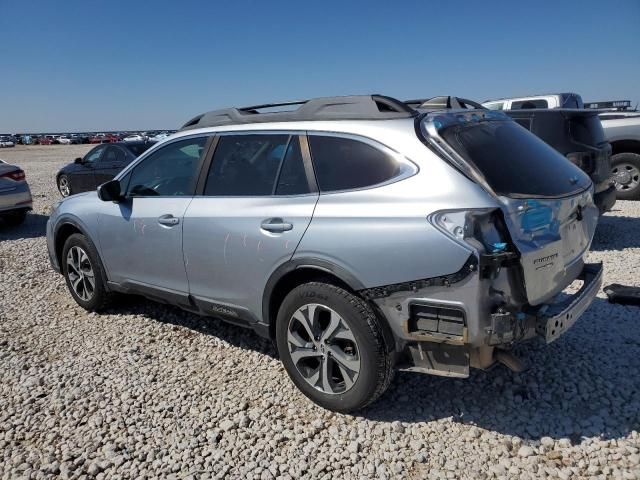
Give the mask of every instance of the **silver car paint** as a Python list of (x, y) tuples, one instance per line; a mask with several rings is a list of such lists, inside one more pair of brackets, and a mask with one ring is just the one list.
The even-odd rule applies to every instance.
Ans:
[[(296, 196), (254, 197), (195, 197), (184, 218), (184, 253), (190, 293), (198, 300), (231, 306), (238, 310), (249, 310), (253, 318), (260, 318), (262, 309), (262, 293), (271, 274), (278, 266), (290, 260), (311, 220), (318, 194)], [(272, 233), (261, 228), (261, 224), (272, 219), (279, 219), (292, 225), (292, 229), (281, 233)]]
[[(188, 285), (182, 252), (182, 218), (193, 197), (138, 197), (122, 203), (104, 202), (97, 208), (97, 237), (100, 243), (102, 259), (111, 281), (118, 283), (131, 283), (157, 287), (179, 293), (188, 293)], [(161, 217), (172, 216), (179, 222), (174, 225), (166, 225), (159, 223)]]
[[(7, 212), (19, 209), (32, 208), (32, 199), (29, 187), (26, 180), (17, 181), (7, 178), (0, 177), (0, 212)], [(19, 167), (4, 162), (0, 159), (0, 175), (19, 169)]]
[[(316, 196), (282, 198), (195, 198), (189, 205), (186, 199), (163, 199), (163, 208), (143, 208), (139, 216), (153, 226), (142, 235), (131, 225), (111, 225), (119, 205), (100, 201), (94, 194), (80, 198), (73, 196), (63, 201), (49, 221), (56, 226), (65, 215), (72, 214), (85, 220), (88, 235), (97, 242), (109, 276), (114, 281), (132, 280), (192, 293), (196, 297), (249, 310), (258, 321), (269, 322), (261, 315), (263, 288), (272, 272), (289, 260), (312, 258), (325, 260), (347, 271), (366, 288), (450, 274), (459, 270), (474, 250), (442, 233), (426, 219), (435, 212), (454, 209), (509, 209), (509, 203), (502, 201), (462, 174), (424, 145), (416, 136), (413, 119), (383, 121), (295, 122), (295, 130), (302, 132), (331, 132), (374, 139), (418, 166), (415, 174), (400, 181), (361, 190), (323, 194), (316, 200)], [(469, 341), (475, 345), (482, 342), (490, 307), (489, 283), (473, 275), (454, 286), (393, 295), (377, 302), (398, 338), (406, 337), (402, 326), (407, 317), (407, 304), (416, 298), (456, 302), (467, 310), (469, 325)], [(151, 148), (116, 178), (121, 178), (158, 148), (187, 136), (219, 132), (292, 131), (292, 123), (225, 126), (180, 132)], [(163, 243), (161, 234), (167, 233), (151, 222), (171, 207), (175, 215), (184, 215), (181, 224), (184, 229), (184, 259), (188, 284), (180, 268), (179, 241), (172, 235), (169, 246)], [(296, 226), (290, 234), (272, 235), (259, 231), (260, 220), (280, 216)], [(548, 289), (555, 291), (561, 283), (563, 287), (577, 275), (572, 267)], [(595, 227), (589, 204), (588, 217), (583, 237), (588, 246)], [(495, 282), (507, 285), (510, 281), (502, 274)], [(115, 232), (125, 235), (126, 240), (114, 240)], [(582, 263), (582, 249), (573, 265)], [(157, 246), (157, 251), (150, 250), (148, 241)], [(167, 269), (162, 266), (167, 261), (171, 264)]]

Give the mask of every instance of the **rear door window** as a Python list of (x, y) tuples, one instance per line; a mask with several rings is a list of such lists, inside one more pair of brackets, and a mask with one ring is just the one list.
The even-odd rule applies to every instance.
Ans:
[(554, 149), (533, 134), (509, 120), (486, 120), (478, 122), (451, 125), (441, 129), (440, 134), (446, 142), (483, 175), (487, 182), (498, 195), (519, 197), (562, 197), (581, 191), (590, 186), (590, 179), (586, 174)]
[(378, 148), (358, 140), (343, 137), (316, 135), (310, 135), (309, 140), (313, 163), (320, 190), (326, 192), (366, 188), (386, 182), (399, 175), (401, 171), (400, 165), (392, 156)]
[(222, 135), (219, 139), (207, 179), (204, 195), (211, 196), (259, 196), (304, 194), (310, 193), (301, 153), (298, 136), (286, 134), (235, 134), (233, 135)]

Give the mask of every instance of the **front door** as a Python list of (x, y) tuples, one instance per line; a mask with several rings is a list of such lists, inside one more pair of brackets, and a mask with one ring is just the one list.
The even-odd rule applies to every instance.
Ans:
[(220, 136), (213, 157), (202, 196), (196, 196), (187, 209), (184, 220), (184, 254), (191, 295), (199, 305), (211, 314), (223, 314), (251, 320), (260, 316), (262, 295), (269, 276), (277, 267), (290, 259), (310, 222), (318, 197), (310, 168), (310, 162), (302, 160), (299, 135), (295, 134), (229, 134)]
[(78, 169), (70, 176), (71, 186), (72, 193), (77, 193), (95, 190), (95, 178), (94, 171), (95, 167), (100, 160), (107, 146), (101, 145), (94, 148), (87, 153), (80, 164)]
[(99, 234), (105, 266), (110, 280), (148, 295), (171, 301), (186, 301), (188, 287), (182, 252), (183, 216), (193, 197), (204, 151), (208, 140), (205, 135), (171, 142), (139, 161), (120, 181), (126, 199), (118, 203), (105, 202), (99, 217)]

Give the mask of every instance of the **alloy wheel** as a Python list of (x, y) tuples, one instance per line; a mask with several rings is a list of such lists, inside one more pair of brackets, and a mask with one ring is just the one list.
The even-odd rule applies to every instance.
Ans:
[(73, 246), (68, 251), (66, 260), (67, 266), (67, 273), (69, 281), (74, 292), (81, 300), (88, 301), (92, 298), (95, 290), (95, 275), (88, 255), (80, 246)]
[(67, 177), (64, 176), (59, 179), (59, 190), (63, 197), (66, 197), (70, 195), (70, 186)]
[(287, 331), (287, 341), (290, 357), (300, 375), (314, 388), (326, 394), (341, 394), (351, 389), (357, 380), (360, 371), (361, 363), (358, 345), (354, 335), (346, 322), (338, 313), (326, 306), (319, 304), (308, 304), (299, 308), (290, 319)]

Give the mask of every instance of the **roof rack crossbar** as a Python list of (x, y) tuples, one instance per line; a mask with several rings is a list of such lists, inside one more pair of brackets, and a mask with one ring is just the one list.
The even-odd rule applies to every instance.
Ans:
[(301, 105), (309, 101), (307, 100), (303, 100), (299, 101), (292, 101), (276, 103), (264, 104), (252, 106), (238, 108), (238, 110), (243, 111), (248, 111), (272, 108), (283, 106)]

